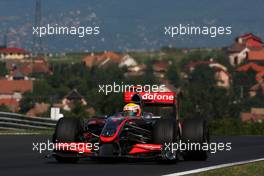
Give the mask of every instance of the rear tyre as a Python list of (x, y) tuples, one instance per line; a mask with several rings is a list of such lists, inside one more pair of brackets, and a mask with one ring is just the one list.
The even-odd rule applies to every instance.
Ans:
[[(162, 155), (163, 161), (168, 162), (175, 162), (177, 158), (176, 152), (173, 152), (168, 148), (165, 146), (171, 146), (177, 139), (178, 131), (176, 126), (176, 121), (171, 119), (160, 119), (158, 120), (157, 120), (153, 128), (153, 142), (156, 144), (161, 144), (166, 147), (163, 148)], [(171, 147), (170, 148), (171, 150)]]
[[(186, 144), (191, 143), (200, 144), (201, 148), (203, 143), (209, 143), (209, 133), (207, 124), (206, 120), (205, 120), (201, 118), (193, 118), (191, 119), (185, 119), (183, 122), (182, 137), (182, 141), (186, 143)], [(188, 150), (184, 152), (183, 157), (184, 160), (192, 160), (205, 161), (208, 157), (207, 151), (196, 149), (198, 150)]]
[[(71, 118), (61, 118), (58, 122), (56, 126), (54, 135), (53, 136), (53, 141), (54, 143), (75, 142), (79, 142), (81, 141), (80, 137), (83, 131), (81, 123), (79, 119)], [(55, 156), (55, 159), (60, 163), (76, 163), (79, 159), (80, 158), (71, 157), (67, 157)]]

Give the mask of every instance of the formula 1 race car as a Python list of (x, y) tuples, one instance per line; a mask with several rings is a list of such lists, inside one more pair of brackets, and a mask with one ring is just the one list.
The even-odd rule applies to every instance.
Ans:
[[(92, 159), (99, 158), (136, 158), (153, 159), (159, 161), (173, 162), (182, 157), (185, 160), (207, 160), (207, 152), (200, 149), (196, 150), (173, 150), (174, 147), (181, 142), (190, 143), (196, 143), (200, 144), (209, 142), (209, 134), (206, 120), (200, 117), (180, 120), (179, 115), (180, 96), (175, 92), (144, 92), (128, 91), (124, 93), (124, 103), (134, 103), (142, 107), (142, 113), (137, 117), (129, 115), (123, 112), (117, 113), (111, 116), (95, 117), (85, 120), (81, 120), (74, 118), (62, 118), (58, 121), (53, 138), (53, 142), (57, 145), (51, 155), (60, 163), (71, 162), (76, 162), (83, 157), (88, 157)], [(153, 110), (157, 114), (161, 111), (170, 112), (162, 117), (144, 110)]]

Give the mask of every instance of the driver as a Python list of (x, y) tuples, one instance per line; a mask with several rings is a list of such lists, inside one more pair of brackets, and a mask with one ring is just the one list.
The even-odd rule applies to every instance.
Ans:
[(126, 104), (123, 109), (124, 114), (128, 116), (132, 116), (141, 117), (141, 111), (142, 113), (140, 106), (134, 103), (128, 103), (130, 104)]

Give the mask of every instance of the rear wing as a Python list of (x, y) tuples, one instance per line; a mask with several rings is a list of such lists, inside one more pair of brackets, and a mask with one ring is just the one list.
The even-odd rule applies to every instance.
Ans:
[[(140, 101), (141, 104), (148, 105), (157, 105), (172, 106), (176, 104), (177, 103), (176, 92), (131, 92), (127, 91), (129, 92), (124, 92), (124, 102), (127, 103), (138, 101)], [(135, 95), (137, 95), (142, 99), (138, 100), (135, 100)]]
[(179, 102), (177, 99), (177, 93), (175, 92), (131, 92), (127, 91), (129, 92), (124, 92), (124, 102), (127, 103), (131, 103), (131, 102), (139, 104), (143, 107), (146, 106), (155, 106), (168, 107), (172, 107), (173, 109), (173, 114), (174, 114), (172, 118), (175, 118), (177, 121), (179, 118)]

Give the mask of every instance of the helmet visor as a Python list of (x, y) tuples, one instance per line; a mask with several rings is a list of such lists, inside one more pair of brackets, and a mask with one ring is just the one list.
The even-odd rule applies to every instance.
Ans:
[(124, 115), (127, 116), (136, 116), (136, 111), (128, 110), (126, 111), (124, 111)]

